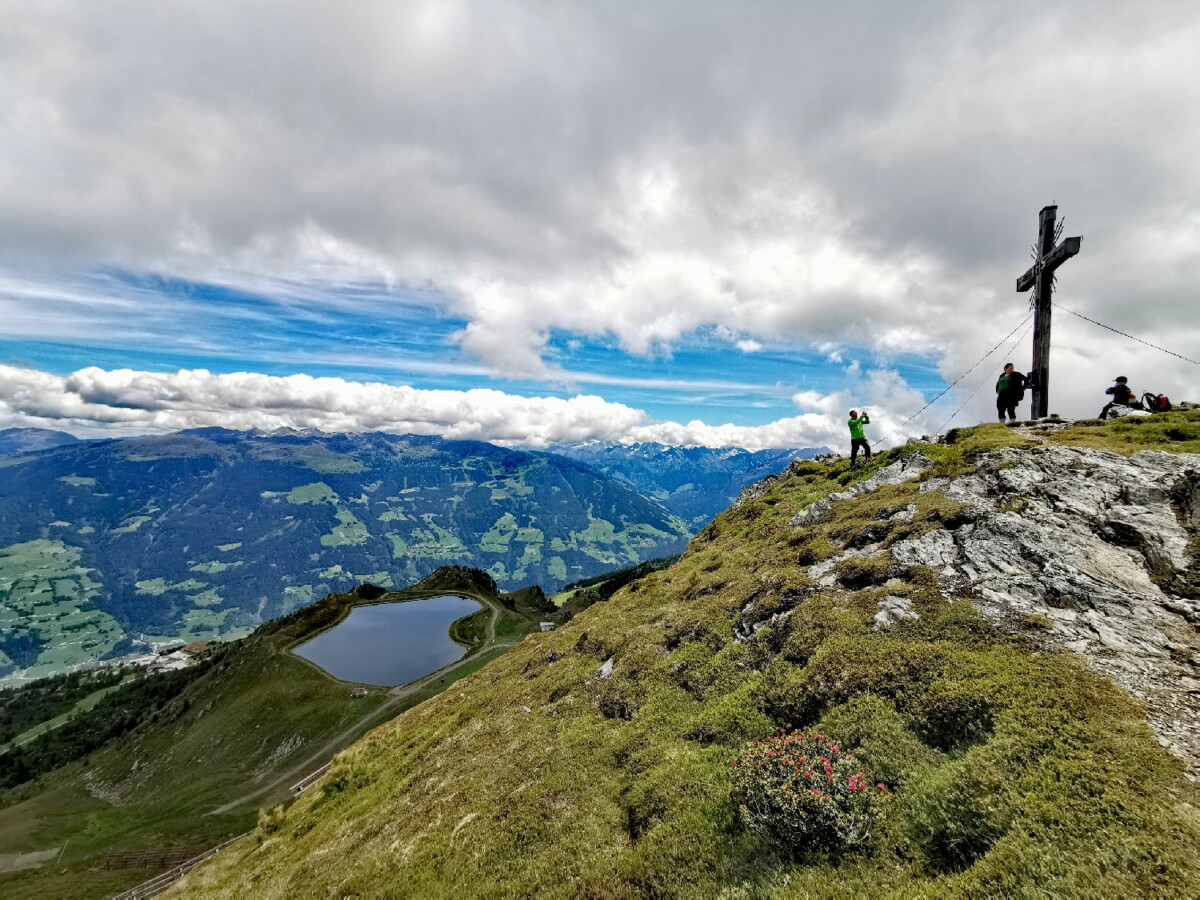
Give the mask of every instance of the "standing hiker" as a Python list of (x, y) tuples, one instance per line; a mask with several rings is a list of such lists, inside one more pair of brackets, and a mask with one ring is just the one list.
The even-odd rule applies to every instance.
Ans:
[(1000, 422), (1005, 422), (1006, 413), (1009, 421), (1016, 421), (1016, 406), (1023, 400), (1027, 382), (1026, 376), (1019, 372), (1016, 372), (1012, 363), (1006, 363), (996, 384), (997, 404), (998, 417)]
[(1118, 376), (1115, 380), (1114, 384), (1104, 392), (1113, 398), (1101, 411), (1099, 418), (1105, 420), (1114, 406), (1123, 406), (1141, 408), (1140, 404), (1135, 398), (1133, 390), (1128, 385), (1128, 379), (1124, 376)]
[(848, 425), (851, 437), (851, 467), (855, 467), (857, 463), (857, 457), (860, 447), (865, 453), (865, 457), (868, 461), (872, 455), (871, 448), (864, 435), (863, 426), (870, 423), (869, 417), (865, 408), (861, 416), (854, 410), (850, 410)]

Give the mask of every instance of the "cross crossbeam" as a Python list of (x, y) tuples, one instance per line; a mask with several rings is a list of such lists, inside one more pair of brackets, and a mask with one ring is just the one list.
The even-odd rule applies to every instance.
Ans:
[(1032, 403), (1031, 418), (1040, 418), (1048, 416), (1050, 334), (1051, 330), (1052, 296), (1054, 272), (1068, 259), (1079, 253), (1082, 238), (1078, 236), (1066, 238), (1055, 247), (1055, 226), (1057, 206), (1051, 205), (1041, 209), (1039, 216), (1039, 236), (1036, 248), (1036, 258), (1032, 267), (1016, 280), (1016, 290), (1021, 293), (1034, 288), (1034, 334), (1033, 365), (1031, 373)]
[[(1069, 258), (1078, 254), (1081, 246), (1081, 236), (1067, 238), (1057, 245), (1041, 263), (1041, 267), (1052, 274), (1057, 268)], [(1016, 288), (1017, 292), (1025, 292), (1035, 286), (1040, 264), (1035, 264), (1017, 280)]]

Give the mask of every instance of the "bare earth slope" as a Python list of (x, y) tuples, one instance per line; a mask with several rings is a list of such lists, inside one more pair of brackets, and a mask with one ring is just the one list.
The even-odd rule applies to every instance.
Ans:
[[(1180, 412), (1145, 420), (1021, 430), (988, 425), (951, 434), (949, 442), (900, 449), (853, 473), (844, 464), (802, 463), (713, 522), (675, 566), (636, 582), (551, 634), (537, 635), (440, 696), (375, 730), (338, 757), (324, 781), (290, 808), (264, 814), (257, 832), (188, 876), (175, 890), (183, 896), (370, 896), (753, 897), (1200, 896), (1198, 796), (1186, 772), (1195, 766), (1196, 586), (1195, 493), (1200, 416)], [(730, 795), (729, 767), (743, 744), (779, 728), (817, 727), (854, 752), (873, 779), (889, 786), (883, 824), (863, 853), (782, 855), (745, 828)]]

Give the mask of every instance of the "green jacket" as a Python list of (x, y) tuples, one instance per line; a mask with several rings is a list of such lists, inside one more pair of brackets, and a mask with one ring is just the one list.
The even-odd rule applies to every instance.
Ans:
[(852, 418), (848, 420), (848, 425), (852, 439), (865, 439), (863, 430), (863, 426), (870, 423), (869, 417), (866, 413), (856, 418)]
[(1006, 394), (1023, 396), (1028, 384), (1028, 379), (1020, 372), (1015, 371), (1010, 374), (1001, 374), (996, 384), (996, 394), (1001, 395)]

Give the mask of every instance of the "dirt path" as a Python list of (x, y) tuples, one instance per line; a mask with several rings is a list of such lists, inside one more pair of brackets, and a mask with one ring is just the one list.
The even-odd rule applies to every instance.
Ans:
[(318, 752), (268, 783), (210, 811), (207, 815), (219, 815), (248, 804), (252, 801), (275, 790), (284, 784), (297, 781), (326, 762), (369, 728), (373, 719), (379, 719), (378, 725), (386, 721), (386, 713), (439, 679), (476, 660), (480, 655), (502, 648), (507, 649), (516, 645), (521, 639), (496, 644), (495, 636), (496, 626), (501, 613), (498, 605), (479, 597), (471, 597), (482, 602), (492, 610), (485, 641), (479, 645), (477, 651), (420, 679), (389, 689), (387, 701), (364, 715), (347, 728), (329, 740)]

